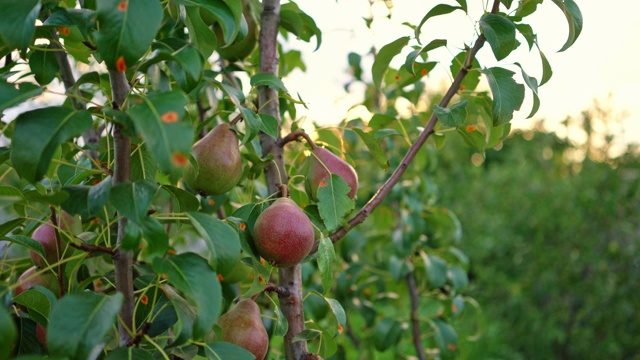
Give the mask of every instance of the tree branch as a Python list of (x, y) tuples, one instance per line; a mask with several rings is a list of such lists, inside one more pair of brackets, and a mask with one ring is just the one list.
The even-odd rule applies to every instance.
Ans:
[[(402, 161), (397, 167), (392, 174), (371, 199), (361, 208), (359, 212), (350, 219), (347, 226), (343, 226), (339, 228), (330, 235), (330, 239), (335, 243), (343, 237), (355, 226), (363, 222), (377, 207), (391, 191), (393, 187), (397, 184), (413, 159), (429, 137), (433, 132), (438, 119), (435, 113), (432, 114), (426, 126), (414, 143), (410, 147)], [(456, 77), (446, 93), (438, 105), (445, 108), (459, 89), (461, 84), (471, 67), (473, 60), (486, 41), (485, 35), (480, 35), (476, 40), (473, 47), (469, 51), (467, 55), (467, 59), (459, 71)], [(492, 9), (492, 13), (498, 13), (500, 0), (495, 0)]]
[[(293, 342), (293, 338), (303, 330), (305, 325), (304, 310), (302, 302), (302, 272), (300, 264), (291, 267), (279, 269), (279, 282), (281, 287), (287, 290), (289, 296), (283, 296), (283, 292), (279, 294), (280, 305), (283, 313), (288, 322), (288, 330), (284, 338), (285, 356), (287, 360), (299, 360), (304, 358), (308, 352), (307, 343), (303, 341)], [(259, 41), (260, 55), (260, 72), (278, 75), (277, 40), (280, 18), (280, 0), (263, 0), (263, 8), (261, 16), (261, 24)], [(274, 154), (274, 160), (264, 170), (267, 185), (268, 193), (274, 193), (279, 190), (278, 184), (285, 184), (289, 181), (285, 169), (283, 157), (283, 148), (279, 146), (280, 136), (280, 127), (279, 125), (277, 140), (263, 133), (260, 134), (260, 141), (263, 151), (263, 156)], [(279, 109), (278, 90), (267, 86), (258, 86), (258, 107), (261, 113), (275, 117), (280, 125), (281, 121)]]
[[(120, 250), (120, 246), (125, 236), (125, 229), (127, 222), (127, 218), (121, 217), (118, 220), (117, 243), (118, 247), (114, 252), (112, 256), (114, 265), (116, 289), (124, 295), (124, 302), (120, 313), (121, 319), (118, 325), (121, 346), (126, 346), (133, 338), (131, 334), (133, 330), (133, 314), (135, 306), (133, 283), (132, 252)], [(114, 146), (114, 174), (112, 182), (112, 186), (130, 181), (130, 162), (131, 142), (130, 138), (123, 134), (120, 127), (116, 125), (113, 130)], [(118, 110), (122, 107), (130, 88), (124, 72), (109, 71), (109, 75), (112, 87), (113, 107)]]
[(300, 137), (304, 138), (306, 141), (311, 147), (313, 149), (317, 148), (317, 145), (315, 143), (304, 130), (297, 130), (280, 139), (279, 143), (278, 141), (280, 147), (282, 147), (288, 143), (291, 142), (295, 141), (299, 141)]
[(421, 336), (420, 329), (420, 324), (418, 316), (418, 309), (419, 305), (418, 303), (419, 297), (417, 289), (414, 274), (412, 270), (407, 274), (406, 279), (409, 291), (411, 304), (410, 317), (412, 328), (412, 334), (414, 346), (419, 360), (426, 360), (426, 356), (420, 337)]

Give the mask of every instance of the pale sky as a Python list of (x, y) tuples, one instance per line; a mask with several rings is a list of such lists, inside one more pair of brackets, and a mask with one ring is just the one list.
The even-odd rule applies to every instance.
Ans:
[[(613, 94), (609, 104), (618, 113), (627, 112), (624, 123), (625, 140), (640, 141), (640, 102), (637, 98), (637, 87), (640, 83), (640, 72), (636, 71), (637, 38), (640, 34), (640, 22), (635, 18), (640, 11), (640, 5), (633, 0), (606, 2), (576, 0), (583, 14), (584, 26), (581, 35), (572, 47), (561, 53), (557, 52), (565, 42), (569, 27), (561, 10), (549, 0), (539, 6), (539, 13), (526, 18), (537, 34), (539, 43), (551, 63), (553, 74), (551, 80), (539, 89), (541, 108), (534, 118), (546, 118), (550, 123), (562, 121), (568, 116), (577, 116), (597, 98), (606, 103), (606, 96)], [(386, 19), (386, 7), (380, 2), (373, 11), (376, 19), (371, 30), (367, 29), (362, 18), (370, 13), (369, 1), (365, 0), (343, 0), (333, 1), (297, 0), (298, 5), (315, 19), (323, 34), (323, 42), (320, 50), (313, 52), (315, 41), (308, 45), (301, 41), (292, 41), (291, 46), (303, 50), (307, 66), (307, 73), (297, 72), (286, 79), (286, 84), (292, 93), (299, 92), (308, 105), (307, 118), (323, 124), (333, 124), (342, 120), (351, 106), (359, 101), (362, 92), (354, 88), (351, 95), (344, 92), (343, 85), (347, 80), (347, 54), (352, 51), (365, 55), (374, 43), (378, 48), (400, 37), (413, 34), (408, 27), (401, 25), (405, 20), (416, 25), (432, 5), (439, 2), (403, 0), (393, 0), (392, 21)], [(469, 17), (461, 11), (428, 20), (422, 30), (423, 45), (436, 38), (447, 38), (449, 49), (441, 48), (430, 53), (430, 59), (443, 62), (431, 74), (427, 83), (427, 90), (437, 91), (444, 84), (448, 85), (450, 81), (446, 71), (452, 58), (464, 44), (471, 44), (475, 37), (475, 21), (481, 16), (483, 1), (469, 1)], [(504, 66), (519, 74), (519, 69), (512, 64), (517, 61), (521, 63), (529, 75), (540, 80), (542, 72), (539, 56), (536, 50), (530, 53), (524, 40), (520, 39), (523, 43), (518, 50), (497, 64), (487, 43), (479, 54), (479, 61), (484, 67)], [(516, 112), (513, 123), (517, 127), (525, 127), (534, 121), (526, 118), (530, 110), (531, 96), (527, 87), (527, 94), (521, 112)], [(392, 65), (402, 64), (408, 50), (400, 55)], [(370, 79), (370, 61), (365, 65), (366, 77)], [(513, 10), (518, 2), (514, 1)]]

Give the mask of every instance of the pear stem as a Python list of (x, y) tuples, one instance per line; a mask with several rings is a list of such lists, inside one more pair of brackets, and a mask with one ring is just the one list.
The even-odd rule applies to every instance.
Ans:
[(279, 140), (279, 145), (282, 147), (288, 143), (291, 142), (295, 141), (299, 141), (300, 137), (304, 138), (311, 148), (313, 150), (317, 148), (317, 146), (315, 143), (305, 131), (301, 130), (297, 130), (297, 131), (292, 132), (283, 138)]
[(284, 198), (289, 197), (289, 192), (288, 185), (286, 184), (279, 184), (277, 185), (280, 191), (282, 197)]
[(229, 122), (230, 126), (233, 126), (241, 120), (243, 119), (243, 118), (242, 114), (238, 114)]

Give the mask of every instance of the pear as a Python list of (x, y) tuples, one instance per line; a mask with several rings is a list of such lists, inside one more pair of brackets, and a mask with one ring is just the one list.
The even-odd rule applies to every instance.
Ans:
[(60, 289), (59, 285), (58, 280), (55, 274), (51, 272), (47, 272), (40, 274), (34, 275), (37, 271), (36, 265), (25, 271), (18, 279), (17, 283), (19, 284), (14, 291), (14, 296), (19, 295), (32, 287), (37, 285), (42, 286), (50, 290), (54, 293), (56, 297), (60, 297)]
[(217, 195), (222, 194), (230, 190), (237, 185), (242, 175), (242, 165), (241, 156), (238, 143), (238, 138), (235, 132), (231, 130), (229, 123), (223, 123), (215, 127), (205, 136), (194, 144), (191, 150), (193, 156), (197, 162), (199, 169), (197, 176), (194, 167), (189, 163), (185, 169), (184, 174), (184, 178), (188, 186), (195, 191), (211, 195)]
[(330, 179), (330, 174), (335, 174), (341, 177), (347, 184), (350, 188), (348, 195), (352, 200), (355, 196), (358, 188), (358, 176), (354, 169), (345, 161), (326, 149), (312, 145), (312, 153), (310, 157), (310, 162), (306, 179), (308, 191), (311, 198), (317, 202), (317, 192), (318, 188), (323, 181), (326, 182)]
[(273, 204), (262, 212), (257, 218), (253, 229), (254, 241), (258, 254), (275, 266), (284, 268), (292, 266), (298, 263), (307, 256), (313, 247), (315, 235), (313, 225), (307, 216), (292, 199), (280, 197)]
[(61, 237), (59, 242), (56, 241), (55, 229), (51, 221), (49, 221), (37, 227), (31, 236), (35, 240), (39, 242), (43, 246), (45, 254), (45, 258), (33, 251), (30, 251), (30, 255), (34, 264), (39, 268), (54, 264), (59, 261), (58, 256), (62, 257), (66, 246), (62, 235), (66, 232), (77, 233), (81, 231), (81, 225), (79, 219), (72, 216), (63, 210), (61, 213), (57, 215), (57, 222), (61, 232)]
[(220, 317), (217, 322), (222, 331), (222, 340), (239, 346), (253, 353), (257, 360), (262, 360), (266, 355), (269, 343), (269, 338), (262, 321), (259, 307), (252, 299), (248, 298), (242, 300), (231, 310)]

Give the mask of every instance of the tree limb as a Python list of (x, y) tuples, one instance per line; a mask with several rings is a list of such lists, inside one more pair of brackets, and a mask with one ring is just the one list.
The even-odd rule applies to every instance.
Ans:
[(426, 360), (424, 348), (421, 342), (420, 324), (418, 316), (418, 309), (419, 305), (418, 303), (419, 297), (417, 289), (414, 274), (412, 270), (407, 274), (406, 279), (409, 291), (411, 304), (410, 317), (412, 329), (412, 334), (414, 346), (419, 360)]
[[(413, 159), (429, 137), (433, 132), (438, 119), (435, 113), (432, 114), (426, 126), (414, 143), (410, 147), (402, 161), (396, 168), (392, 174), (369, 201), (361, 208), (359, 212), (350, 219), (347, 226), (343, 226), (334, 231), (330, 236), (333, 243), (337, 242), (342, 238), (355, 226), (363, 222), (377, 207), (391, 191), (393, 187), (397, 184)], [(487, 39), (481, 34), (476, 40), (473, 47), (469, 51), (465, 63), (461, 68), (453, 82), (438, 105), (445, 108), (459, 89), (461, 84), (471, 67), (472, 61)], [(494, 0), (492, 9), (492, 13), (497, 13), (499, 8), (500, 0)]]

